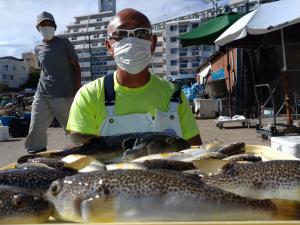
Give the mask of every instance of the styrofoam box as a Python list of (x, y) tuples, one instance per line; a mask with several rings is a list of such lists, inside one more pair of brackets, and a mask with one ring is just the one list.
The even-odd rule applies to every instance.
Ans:
[(9, 130), (8, 126), (0, 126), (0, 141), (9, 140)]
[(290, 154), (294, 155), (295, 157), (300, 158), (300, 137), (299, 135), (297, 136), (290, 136), (272, 137), (271, 140), (271, 147), (280, 151)]
[(194, 98), (195, 110), (195, 111), (200, 118), (215, 118), (215, 115), (217, 111), (217, 101), (213, 99), (204, 99), (196, 98), (195, 100)]

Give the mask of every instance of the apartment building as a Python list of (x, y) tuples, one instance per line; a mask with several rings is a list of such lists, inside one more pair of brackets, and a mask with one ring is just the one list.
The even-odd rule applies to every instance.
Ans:
[(37, 59), (34, 53), (32, 52), (24, 52), (26, 53), (22, 53), (22, 59), (28, 63), (29, 65), (30, 71), (31, 73), (34, 69), (38, 68), (38, 64)]
[(107, 37), (106, 29), (109, 22), (115, 14), (115, 0), (99, 0), (99, 13), (77, 16), (75, 17), (75, 21), (67, 26), (67, 30), (63, 33), (58, 35), (59, 36), (68, 38), (74, 46), (77, 53), (79, 57), (79, 63), (81, 68), (82, 76), (81, 75), (82, 84), (87, 83), (100, 77), (109, 74), (113, 73), (115, 69), (115, 64), (112, 57), (110, 55), (106, 50), (105, 44), (105, 40)]
[(20, 59), (13, 57), (3, 57), (1, 58), (0, 59), (0, 83), (6, 85), (10, 88), (18, 88), (22, 85), (26, 83), (29, 77), (30, 70), (29, 65), (27, 62), (22, 59)]
[[(216, 15), (227, 11), (242, 12), (252, 11), (257, 5), (259, 1), (251, 0), (232, 0), (231, 5), (221, 6), (216, 10), (211, 9), (152, 24), (153, 32), (158, 37), (157, 46), (149, 70), (160, 76), (165, 77), (180, 75), (196, 75), (198, 69), (201, 64), (215, 52), (215, 47), (207, 45), (195, 46), (183, 48), (180, 43), (178, 37), (181, 34), (187, 32)], [(78, 55), (82, 72), (82, 82), (83, 84), (100, 77), (113, 73), (116, 67), (113, 59), (107, 51), (104, 44), (107, 37), (106, 30), (108, 24), (115, 14), (116, 6), (116, 0), (99, 0), (99, 12), (94, 14), (84, 15), (75, 17), (75, 21), (67, 26), (67, 30), (62, 34), (58, 35), (69, 39), (73, 44)]]

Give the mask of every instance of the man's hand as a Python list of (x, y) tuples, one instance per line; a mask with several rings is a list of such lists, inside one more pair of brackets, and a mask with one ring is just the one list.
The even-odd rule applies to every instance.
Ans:
[(187, 140), (190, 144), (191, 146), (196, 145), (202, 145), (202, 141), (200, 135), (197, 135), (193, 137), (188, 140)]
[(70, 142), (76, 145), (80, 145), (86, 143), (91, 139), (98, 136), (94, 135), (86, 134), (83, 134), (71, 131), (67, 131), (67, 136)]

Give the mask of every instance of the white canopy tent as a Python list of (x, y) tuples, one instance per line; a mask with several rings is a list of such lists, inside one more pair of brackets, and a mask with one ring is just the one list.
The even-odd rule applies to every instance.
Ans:
[(245, 15), (237, 21), (215, 40), (215, 44), (219, 46), (249, 48), (251, 45), (251, 48), (255, 47), (257, 48), (265, 44), (271, 45), (276, 44), (281, 44), (282, 48), (282, 54), (283, 66), (282, 71), (284, 76), (285, 88), (285, 100), (288, 120), (288, 124), (291, 124), (291, 113), (288, 101), (289, 101), (287, 83), (287, 76), (285, 73), (287, 70), (285, 46), (286, 41), (291, 42), (300, 42), (299, 27), (300, 29), (300, 0), (280, 0), (282, 1), (277, 1), (260, 5), (257, 9)]
[(235, 41), (245, 38), (250, 35), (263, 35), (279, 30), (281, 31), (281, 40), (283, 52), (283, 71), (287, 70), (286, 69), (286, 60), (284, 44), (285, 42), (283, 29), (292, 25), (300, 23), (300, 0), (283, 0), (279, 1), (273, 2), (260, 5), (257, 9), (247, 14), (237, 21), (215, 40), (215, 44), (219, 46), (225, 46)]

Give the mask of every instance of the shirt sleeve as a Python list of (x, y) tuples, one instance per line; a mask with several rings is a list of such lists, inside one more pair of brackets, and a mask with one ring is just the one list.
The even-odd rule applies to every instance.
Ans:
[(73, 59), (74, 59), (78, 60), (78, 56), (76, 52), (72, 43), (67, 39), (65, 39), (66, 41), (66, 48), (68, 56), (70, 60)]
[[(100, 104), (101, 98), (98, 93), (97, 88), (96, 82), (92, 82), (87, 85), (85, 85), (79, 89), (79, 90), (76, 94), (70, 110), (67, 126), (67, 130), (77, 132), (82, 134), (86, 134), (99, 135), (99, 126), (104, 117), (103, 113), (103, 109), (101, 110), (102, 105)], [(95, 88), (91, 88), (92, 85)]]
[(181, 93), (181, 98), (182, 102), (179, 106), (179, 115), (183, 138), (187, 140), (199, 134), (199, 130), (196, 123), (195, 119), (188, 101), (182, 90)]

